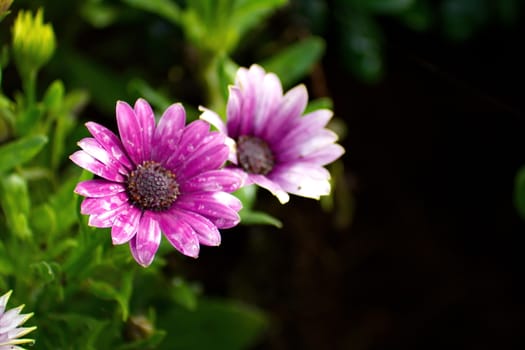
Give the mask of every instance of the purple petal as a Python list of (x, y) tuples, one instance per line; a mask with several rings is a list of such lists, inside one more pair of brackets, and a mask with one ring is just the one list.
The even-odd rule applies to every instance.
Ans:
[[(199, 118), (200, 119), (205, 121), (212, 125), (220, 132), (226, 135), (227, 133), (226, 126), (224, 122), (220, 117), (218, 114), (213, 111), (199, 105), (199, 109), (202, 113)], [(227, 102), (230, 103), (230, 101)], [(229, 116), (229, 111), (228, 114)]]
[(130, 161), (124, 150), (123, 146), (121, 142), (115, 134), (108, 129), (101, 125), (94, 122), (89, 122), (85, 124), (87, 128), (93, 136), (108, 153), (109, 153), (125, 167), (129, 170), (133, 168), (133, 166)]
[(103, 164), (84, 151), (77, 151), (69, 157), (74, 163), (83, 168), (99, 176), (111, 181), (120, 182), (124, 182), (125, 178), (119, 173), (117, 169)]
[(308, 162), (314, 163), (318, 165), (325, 165), (331, 163), (337, 159), (345, 153), (345, 149), (338, 144), (333, 144), (327, 146), (324, 148), (311, 153), (304, 158), (303, 161)]
[(244, 101), (241, 90), (236, 86), (229, 86), (229, 95), (227, 105), (227, 134), (231, 137), (236, 139), (239, 135), (241, 125), (243, 118), (250, 117), (242, 115), (241, 106), (242, 103), (250, 103), (250, 101)]
[(201, 147), (193, 154), (188, 159), (183, 165), (176, 170), (181, 180), (190, 178), (202, 172), (219, 169), (218, 168), (226, 162), (229, 153), (229, 149), (224, 143), (212, 145), (208, 144)]
[(139, 125), (142, 136), (142, 159), (147, 160), (151, 159), (151, 148), (153, 136), (155, 129), (155, 119), (153, 111), (147, 101), (141, 98), (139, 98), (135, 103), (134, 107), (134, 111)]
[(88, 220), (88, 225), (95, 227), (104, 228), (111, 227), (118, 216), (127, 206), (127, 204), (120, 205), (121, 206), (111, 210), (103, 212), (99, 214), (91, 214)]
[(276, 150), (276, 157), (278, 162), (285, 162), (296, 159), (301, 159), (316, 151), (324, 149), (337, 141), (337, 135), (333, 132), (327, 129), (316, 130), (315, 134), (310, 134), (306, 132), (296, 137), (295, 139), (291, 139), (287, 148), (279, 150)]
[(179, 165), (186, 161), (190, 153), (193, 153), (202, 142), (204, 138), (208, 135), (210, 126), (206, 121), (196, 120), (188, 125), (184, 130), (177, 148), (173, 154), (169, 158), (166, 162), (167, 167), (172, 170), (176, 171)]
[(144, 153), (144, 149), (142, 131), (135, 112), (126, 102), (118, 101), (116, 107), (116, 116), (119, 133), (121, 137), (122, 143), (127, 153), (131, 159), (136, 165), (141, 164), (145, 159), (143, 157)]
[(300, 117), (306, 107), (308, 100), (308, 94), (305, 85), (298, 85), (286, 93), (281, 101), (280, 105), (276, 110), (271, 122), (266, 123), (265, 129), (261, 132), (260, 136), (264, 139), (273, 144), (274, 143), (288, 133), (294, 121)]
[(297, 137), (303, 140), (310, 135), (314, 135), (324, 128), (333, 115), (332, 111), (328, 110), (317, 110), (302, 117), (295, 120), (295, 125), (292, 125), (288, 133), (275, 141), (272, 148), (278, 152), (279, 151), (287, 148), (296, 141)]
[(201, 173), (185, 181), (180, 187), (181, 192), (185, 193), (209, 191), (222, 191), (231, 193), (240, 188), (243, 182), (243, 178), (236, 172), (226, 169), (220, 169), (218, 170), (213, 170)]
[(104, 180), (95, 179), (93, 180), (89, 180), (78, 183), (74, 191), (76, 193), (83, 196), (88, 197), (104, 197), (113, 195), (125, 191), (126, 189), (124, 185), (120, 183), (112, 182)]
[(130, 241), (130, 248), (134, 258), (141, 266), (146, 267), (152, 263), (159, 246), (161, 238), (161, 230), (156, 215), (148, 211), (147, 210), (140, 219), (137, 232), (134, 237)]
[(115, 245), (122, 244), (127, 242), (134, 237), (138, 230), (139, 225), (139, 221), (141, 217), (141, 211), (134, 207), (133, 205), (129, 204), (127, 208), (123, 209), (118, 216), (114, 220), (111, 232), (112, 242)]
[(255, 135), (260, 135), (268, 123), (275, 123), (274, 117), (276, 110), (279, 106), (283, 97), (282, 87), (279, 79), (273, 72), (265, 75), (263, 79), (260, 83), (259, 91), (256, 97), (256, 104), (253, 116), (253, 128), (252, 133)]
[(176, 216), (176, 212), (171, 211), (167, 212), (159, 213), (159, 221), (163, 234), (173, 246), (183, 254), (197, 259), (199, 252), (199, 241), (195, 232), (191, 226), (181, 218)]
[(171, 155), (176, 152), (180, 138), (184, 130), (186, 115), (183, 106), (179, 103), (172, 105), (166, 109), (159, 121), (154, 133), (153, 140), (152, 159), (166, 166), (166, 161), (169, 157)]
[(263, 175), (253, 174), (249, 174), (248, 177), (251, 181), (259, 186), (264, 188), (271, 192), (273, 195), (277, 197), (281, 204), (286, 204), (289, 200), (289, 196), (277, 182), (271, 180), (267, 177)]
[(128, 202), (128, 198), (126, 193), (122, 192), (114, 195), (104, 197), (94, 198), (85, 198), (81, 204), (81, 214), (88, 215), (99, 215), (107, 211), (110, 211), (123, 205), (123, 204)]
[(78, 142), (78, 145), (87, 153), (97, 160), (106, 165), (117, 170), (120, 174), (126, 175), (129, 173), (125, 166), (122, 164), (104, 149), (96, 139), (92, 138), (84, 138)]
[(241, 209), (242, 203), (234, 196), (224, 192), (202, 192), (198, 193), (192, 193), (183, 195), (177, 199), (175, 207), (180, 208), (197, 213), (207, 218), (215, 224), (219, 228), (229, 228), (237, 225), (240, 219), (237, 212)]
[(179, 209), (176, 210), (177, 216), (181, 218), (192, 227), (198, 237), (199, 243), (204, 245), (211, 246), (216, 246), (220, 245), (221, 241), (221, 236), (219, 231), (215, 225), (211, 221), (200, 215), (192, 212)]
[(274, 169), (271, 175), (271, 179), (278, 183), (285, 190), (290, 193), (305, 197), (319, 199), (320, 196), (330, 194), (330, 182), (329, 184), (330, 174), (326, 169), (322, 167), (305, 163), (303, 164), (296, 164), (289, 166), (285, 166)]

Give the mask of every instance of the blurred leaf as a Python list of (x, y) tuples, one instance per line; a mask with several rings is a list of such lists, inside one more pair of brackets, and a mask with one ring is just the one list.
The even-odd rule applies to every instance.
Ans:
[(372, 12), (390, 14), (402, 12), (412, 6), (416, 0), (351, 0), (355, 5), (356, 7)]
[(183, 308), (172, 308), (164, 310), (159, 310), (159, 323), (170, 329), (163, 344), (171, 349), (195, 349), (236, 350), (245, 349), (254, 345), (268, 325), (264, 314), (259, 310), (231, 301), (203, 299), (198, 302), (198, 306), (193, 312)]
[(174, 1), (170, 0), (122, 0), (126, 3), (131, 6), (136, 8), (154, 13), (166, 19), (175, 24), (180, 24), (180, 9)]
[(115, 104), (117, 100), (128, 100), (128, 96), (125, 88), (130, 78), (121, 72), (113, 71), (103, 64), (96, 61), (87, 56), (78, 53), (72, 50), (63, 50), (57, 51), (55, 62), (56, 61), (63, 63), (57, 68), (61, 69), (60, 74), (69, 77), (69, 81), (72, 86), (86, 90), (90, 92), (93, 102), (104, 111), (113, 112), (115, 108)]
[(235, 8), (229, 22), (232, 23), (239, 32), (239, 36), (241, 36), (247, 31), (262, 22), (271, 12), (288, 3), (288, 0), (237, 0), (235, 3)]
[(197, 297), (195, 292), (193, 288), (189, 285), (181, 278), (175, 278), (172, 285), (173, 286), (172, 293), (173, 298), (177, 304), (189, 310), (194, 310), (197, 306)]
[(81, 8), (82, 17), (94, 27), (97, 28), (104, 28), (109, 26), (114, 23), (118, 16), (119, 10), (115, 7), (107, 4), (101, 1), (86, 1)]
[(368, 82), (375, 82), (382, 76), (383, 70), (381, 36), (381, 32), (376, 23), (371, 17), (356, 15), (349, 18), (345, 18), (345, 22), (341, 22), (343, 37), (342, 48), (342, 52), (345, 63), (355, 75)]
[(3, 242), (0, 239), (0, 275), (5, 275), (5, 276), (9, 275), (13, 273), (13, 266), (11, 260), (10, 260)]
[(304, 112), (304, 114), (305, 114), (321, 109), (327, 109), (332, 110), (333, 108), (333, 102), (331, 98), (327, 97), (323, 97), (310, 101), (309, 102)]
[(256, 199), (257, 189), (256, 185), (251, 184), (253, 185), (244, 186), (242, 187), (238, 190), (233, 193), (242, 203), (243, 205), (243, 209), (251, 209)]
[(441, 4), (441, 9), (443, 21), (443, 28), (445, 32), (451, 39), (458, 40), (464, 40), (470, 38), (486, 21), (489, 14), (488, 4), (486, 0), (464, 0), (460, 1), (456, 0), (444, 0)]
[(55, 234), (57, 230), (57, 220), (55, 212), (51, 206), (45, 203), (36, 208), (31, 212), (30, 219), (31, 226), (34, 230), (34, 231), (39, 233), (38, 238), (39, 242), (41, 240), (45, 241), (49, 235)]
[(54, 113), (61, 108), (62, 102), (63, 102), (65, 89), (63, 83), (59, 80), (55, 80), (48, 88), (43, 97), (43, 102), (46, 108)]
[(24, 239), (29, 237), (32, 235), (31, 230), (28, 224), (28, 217), (30, 209), (30, 202), (27, 184), (25, 179), (16, 174), (11, 174), (11, 175), (0, 178), (0, 204), (4, 213), (8, 227), (13, 234)]
[(518, 171), (515, 177), (514, 192), (514, 200), (515, 206), (521, 218), (525, 220), (525, 166), (522, 166)]
[(53, 281), (58, 278), (61, 272), (61, 268), (59, 264), (55, 262), (40, 261), (36, 263), (31, 264), (30, 268), (33, 272), (34, 277), (37, 281), (41, 281), (44, 283), (49, 283)]
[(122, 274), (122, 278), (121, 285), (117, 289), (107, 282), (89, 279), (86, 284), (86, 290), (100, 298), (103, 299), (116, 301), (120, 307), (123, 322), (127, 319), (129, 314), (129, 300), (131, 295), (134, 269)]
[(160, 111), (164, 111), (173, 103), (171, 99), (167, 96), (163, 94), (149, 85), (146, 81), (138, 78), (133, 78), (129, 83), (128, 87), (132, 92), (136, 92), (140, 96), (144, 98), (153, 106)]
[(164, 339), (167, 333), (166, 331), (162, 330), (154, 330), (152, 334), (148, 338), (139, 340), (119, 346), (115, 350), (135, 350), (154, 349), (158, 349), (160, 344)]
[(47, 142), (47, 137), (43, 135), (35, 135), (33, 136), (27, 136), (23, 138), (0, 146), (0, 173), (5, 172), (32, 159), (43, 147)]
[(252, 211), (248, 209), (242, 209), (239, 213), (241, 219), (241, 223), (245, 225), (254, 225), (259, 224), (270, 225), (274, 226), (278, 228), (282, 228), (282, 222), (276, 218), (266, 213), (258, 211)]
[(323, 38), (312, 36), (288, 47), (261, 63), (261, 64), (267, 71), (277, 74), (285, 88), (289, 87), (296, 83), (308, 74), (315, 63), (319, 61), (325, 49), (325, 44)]

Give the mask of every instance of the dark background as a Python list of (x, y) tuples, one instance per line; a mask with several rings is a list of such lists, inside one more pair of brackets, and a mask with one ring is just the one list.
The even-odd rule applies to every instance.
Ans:
[(523, 23), (511, 28), (489, 25), (468, 40), (457, 42), (447, 39), (437, 31), (416, 33), (389, 19), (379, 19), (384, 30), (386, 74), (377, 84), (363, 83), (346, 69), (338, 48), (339, 32), (332, 27), (327, 36), (327, 52), (316, 75), (307, 82), (311, 91), (320, 74), (333, 98), (336, 116), (345, 121), (349, 132), (341, 142), (347, 151), (342, 160), (345, 171), (335, 190), (336, 198), (349, 188), (353, 196), (354, 211), (346, 214), (353, 219), (348, 227), (336, 225), (338, 212), (322, 213), (317, 202), (295, 197), (282, 209), (270, 195), (262, 193), (260, 206), (284, 220), (284, 230), (262, 227), (238, 228), (224, 233), (221, 249), (205, 251), (193, 276), (203, 279), (207, 291), (214, 294), (234, 296), (268, 310), (273, 320), (267, 337), (257, 349), (498, 349), (521, 348), (525, 321), (522, 280), (522, 265), (525, 225), (513, 206), (514, 178), (519, 167), (525, 164), (525, 122), (523, 111), (524, 54), (521, 49)]

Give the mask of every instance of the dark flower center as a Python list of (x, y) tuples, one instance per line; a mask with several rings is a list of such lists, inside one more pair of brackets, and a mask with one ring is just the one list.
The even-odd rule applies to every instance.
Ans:
[(177, 198), (180, 193), (178, 184), (175, 180), (175, 174), (161, 166), (159, 163), (152, 161), (145, 161), (129, 174), (127, 181), (127, 192), (131, 203), (142, 210), (161, 211), (168, 209)]
[(248, 173), (266, 175), (271, 171), (274, 165), (274, 158), (272, 152), (266, 142), (254, 136), (240, 136), (237, 141), (237, 145), (238, 161), (242, 168)]

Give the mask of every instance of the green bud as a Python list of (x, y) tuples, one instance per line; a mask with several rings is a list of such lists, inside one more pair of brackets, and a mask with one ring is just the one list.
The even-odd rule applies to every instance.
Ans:
[(18, 69), (22, 76), (26, 75), (29, 72), (37, 70), (49, 61), (55, 49), (55, 35), (51, 24), (47, 23), (43, 24), (43, 12), (40, 8), (34, 17), (30, 11), (20, 11), (15, 21), (12, 29), (13, 39), (13, 49), (14, 59)]

